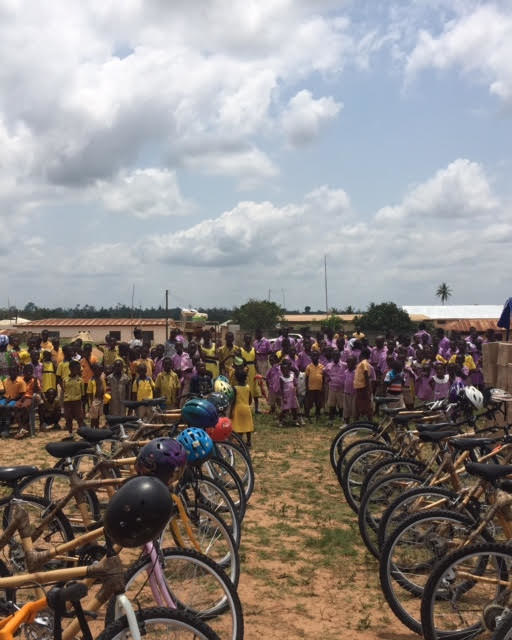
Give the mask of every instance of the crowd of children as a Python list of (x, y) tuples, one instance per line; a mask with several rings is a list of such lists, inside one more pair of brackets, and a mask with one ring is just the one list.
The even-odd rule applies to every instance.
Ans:
[[(253, 336), (245, 333), (240, 345), (236, 345), (234, 334), (227, 332), (222, 346), (216, 344), (209, 331), (185, 337), (174, 328), (166, 342), (152, 347), (142, 341), (142, 331), (135, 329), (131, 343), (119, 343), (110, 335), (94, 351), (92, 345), (78, 340), (62, 346), (57, 339), (50, 340), (47, 332), (28, 339), (26, 348), (21, 348), (17, 336), (0, 335), (0, 420), (2, 437), (8, 437), (10, 424), (18, 425), (17, 439), (34, 434), (37, 413), (41, 432), (59, 427), (63, 415), (67, 431), (72, 432), (74, 423), (81, 426), (87, 414), (92, 426), (101, 426), (103, 414), (126, 415), (125, 399), (144, 400), (156, 397), (164, 397), (166, 409), (179, 408), (191, 395), (212, 393), (214, 379), (222, 373), (235, 388), (235, 401), (232, 413), (234, 429), (247, 435), (248, 443), (254, 427), (250, 407), (259, 412), (260, 398), (264, 397), (281, 425), (290, 417), (297, 426), (310, 419), (313, 408), (317, 419), (324, 411), (331, 422), (341, 415), (347, 421), (364, 416), (372, 418), (374, 395), (394, 396), (398, 406), (413, 407), (415, 403), (444, 398), (454, 383), (481, 386), (483, 382), (481, 367), (483, 343), (494, 340), (491, 330), (481, 337), (474, 328), (467, 336), (453, 335), (449, 339), (440, 328), (432, 335), (421, 325), (413, 336), (387, 334), (376, 338), (373, 347), (361, 331), (349, 336), (324, 328), (313, 337), (306, 328), (299, 339), (292, 338), (284, 327), (278, 338), (270, 341), (258, 329)], [(148, 408), (138, 407), (138, 417), (145, 417)]]

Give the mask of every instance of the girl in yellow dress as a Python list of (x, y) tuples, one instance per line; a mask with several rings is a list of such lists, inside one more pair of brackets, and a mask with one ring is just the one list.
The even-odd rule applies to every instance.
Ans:
[(231, 415), (233, 430), (237, 433), (243, 435), (245, 432), (247, 440), (247, 446), (251, 448), (251, 437), (254, 427), (253, 418), (251, 408), (252, 397), (250, 388), (247, 382), (247, 375), (244, 370), (236, 370), (236, 380), (237, 384), (234, 386), (235, 396)]
[(255, 414), (259, 413), (259, 399), (261, 396), (261, 389), (256, 379), (256, 351), (252, 344), (252, 338), (250, 334), (244, 334), (244, 344), (240, 351), (241, 357), (242, 357), (247, 368), (247, 382), (254, 400), (255, 410)]
[(200, 347), (201, 357), (206, 366), (206, 369), (211, 372), (213, 380), (214, 379), (219, 376), (219, 360), (215, 343), (211, 341), (211, 337), (209, 332), (205, 331), (203, 335), (203, 343)]

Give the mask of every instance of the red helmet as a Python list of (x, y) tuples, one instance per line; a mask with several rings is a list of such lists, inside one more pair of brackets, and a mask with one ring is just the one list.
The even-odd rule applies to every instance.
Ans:
[(232, 423), (230, 419), (226, 417), (221, 417), (215, 426), (211, 428), (206, 429), (207, 432), (213, 440), (218, 442), (227, 440), (230, 436), (233, 430)]

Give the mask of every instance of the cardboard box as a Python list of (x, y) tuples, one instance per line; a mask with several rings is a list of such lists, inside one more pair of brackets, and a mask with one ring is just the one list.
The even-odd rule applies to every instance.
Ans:
[(507, 386), (508, 378), (507, 380), (508, 370), (508, 365), (497, 365), (497, 369), (496, 386), (497, 388), (507, 390)]
[(501, 342), (497, 343), (498, 347), (497, 364), (500, 365), (507, 365), (508, 363), (512, 363), (512, 343), (508, 342)]
[(497, 386), (497, 365), (492, 363), (487, 363), (484, 359), (483, 366), (483, 371), (484, 383), (488, 386), (494, 387)]

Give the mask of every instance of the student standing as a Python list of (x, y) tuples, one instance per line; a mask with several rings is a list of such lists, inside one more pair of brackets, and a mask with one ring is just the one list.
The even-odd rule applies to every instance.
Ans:
[[(132, 386), (132, 396), (134, 400), (139, 401), (154, 399), (154, 383), (151, 377), (148, 375), (146, 365), (142, 363), (137, 366), (136, 377)], [(152, 410), (150, 406), (141, 406), (137, 408), (137, 417), (141, 419), (148, 418), (151, 416)]]
[(310, 354), (312, 362), (306, 367), (305, 374), (305, 382), (306, 388), (305, 403), (304, 407), (305, 411), (305, 416), (309, 421), (311, 408), (315, 406), (316, 419), (319, 419), (323, 402), (324, 370), (324, 366), (319, 363), (319, 353), (315, 351)]
[(254, 425), (251, 408), (252, 396), (250, 387), (247, 383), (247, 374), (242, 370), (237, 370), (234, 388), (235, 394), (231, 416), (232, 422), (233, 430), (242, 437), (246, 434), (247, 447), (251, 448), (252, 442), (252, 434), (254, 431)]
[(341, 354), (338, 350), (333, 353), (333, 361), (326, 366), (325, 371), (328, 392), (327, 403), (330, 424), (332, 425), (337, 410), (340, 416), (343, 412), (344, 396), (344, 386), (346, 371), (346, 364), (340, 361)]
[(87, 392), (89, 403), (89, 414), (91, 427), (96, 428), (100, 427), (100, 420), (103, 414), (104, 395), (106, 391), (105, 384), (103, 377), (103, 370), (100, 364), (96, 362), (92, 364), (92, 369), (93, 375), (89, 381), (87, 387)]
[(244, 362), (244, 364), (247, 369), (247, 383), (250, 389), (252, 398), (254, 399), (255, 413), (259, 413), (259, 399), (262, 394), (259, 386), (256, 380), (256, 351), (252, 344), (252, 336), (249, 334), (244, 334), (244, 344), (240, 350), (240, 354)]
[(170, 357), (164, 357), (163, 362), (163, 369), (157, 376), (155, 383), (155, 391), (156, 397), (164, 397), (165, 399), (166, 409), (172, 409), (178, 407), (178, 398), (180, 390), (180, 382), (177, 374), (172, 369), (172, 361)]
[(85, 398), (85, 389), (81, 374), (81, 369), (80, 362), (72, 359), (69, 363), (69, 372), (67, 376), (62, 379), (63, 399), (63, 404), (64, 416), (66, 420), (66, 427), (70, 435), (73, 433), (73, 421), (75, 420), (80, 428), (84, 423), (83, 405)]
[(126, 415), (126, 408), (123, 401), (130, 399), (130, 385), (131, 381), (129, 376), (124, 372), (124, 361), (119, 358), (113, 363), (112, 373), (107, 376), (107, 384), (111, 397), (109, 405), (109, 411), (111, 415), (123, 416)]

